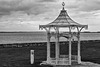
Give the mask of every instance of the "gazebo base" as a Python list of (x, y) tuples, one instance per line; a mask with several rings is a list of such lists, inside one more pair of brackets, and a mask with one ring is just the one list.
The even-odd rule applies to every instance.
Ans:
[(72, 66), (62, 65), (55, 65), (52, 67), (100, 67), (100, 64), (98, 64), (90, 62), (81, 62), (81, 64), (71, 65)]
[[(57, 58), (51, 58), (47, 61), (43, 61), (40, 65), (71, 65), (69, 63), (69, 59), (67, 54), (66, 58), (61, 58), (63, 57), (59, 58), (55, 59)], [(78, 56), (74, 55), (72, 57), (71, 64), (78, 64), (77, 57)], [(63, 56), (64, 56), (64, 55), (63, 54)]]
[[(61, 61), (57, 63), (58, 62), (50, 63), (46, 62), (48, 61), (44, 61), (39, 65), (70, 65), (69, 62), (65, 62)], [(74, 65), (79, 64), (77, 62), (73, 61), (72, 60), (72, 65)]]

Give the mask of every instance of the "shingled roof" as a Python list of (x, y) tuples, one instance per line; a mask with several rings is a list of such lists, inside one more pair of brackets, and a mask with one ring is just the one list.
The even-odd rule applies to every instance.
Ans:
[(63, 8), (60, 13), (58, 17), (52, 22), (46, 25), (40, 25), (40, 27), (67, 27), (72, 26), (83, 27), (87, 27), (87, 25), (82, 25), (72, 20), (67, 13), (67, 12), (64, 8), (65, 4), (63, 2), (62, 6), (63, 4)]

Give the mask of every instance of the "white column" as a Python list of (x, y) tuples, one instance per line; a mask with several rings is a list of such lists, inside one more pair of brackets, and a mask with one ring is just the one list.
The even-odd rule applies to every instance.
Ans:
[(71, 65), (71, 36), (70, 34), (69, 41), (69, 65)]
[(78, 64), (82, 63), (81, 62), (81, 58), (80, 51), (80, 32), (78, 32)]
[(69, 65), (71, 65), (71, 28), (69, 26)]
[(56, 29), (56, 60), (60, 59), (59, 58), (59, 39), (58, 35), (59, 33), (58, 29)]
[(47, 61), (49, 64), (50, 60), (50, 31), (47, 31)]

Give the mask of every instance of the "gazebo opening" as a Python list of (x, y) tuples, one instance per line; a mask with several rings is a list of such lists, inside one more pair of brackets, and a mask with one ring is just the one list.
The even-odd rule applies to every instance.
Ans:
[[(42, 62), (42, 64), (57, 65), (72, 65), (70, 64), (75, 63), (80, 64), (81, 62), (80, 47), (80, 33), (83, 28), (86, 29), (88, 28), (88, 25), (83, 25), (76, 22), (71, 19), (67, 13), (67, 12), (64, 7), (65, 5), (64, 1), (62, 4), (63, 7), (58, 17), (52, 22), (48, 24), (44, 25), (40, 25), (39, 28), (41, 29), (45, 29), (47, 33), (47, 60)], [(73, 47), (72, 42), (75, 37), (78, 43), (76, 47), (77, 50), (77, 54), (72, 54), (72, 51), (74, 51), (72, 47), (72, 45)], [(53, 54), (54, 52), (54, 57), (51, 57), (50, 53), (51, 54), (52, 54), (51, 50), (51, 46), (52, 46), (50, 42), (51, 42), (51, 39), (52, 37), (56, 39), (54, 41), (56, 42), (52, 45), (54, 46), (54, 50)], [(63, 38), (67, 39), (65, 41), (67, 42), (63, 43), (60, 43), (60, 39), (62, 38)], [(67, 52), (65, 54), (63, 51), (63, 50)], [(64, 31), (62, 30), (63, 28), (64, 30)], [(64, 45), (66, 46), (61, 46)], [(63, 47), (64, 49), (61, 48)]]

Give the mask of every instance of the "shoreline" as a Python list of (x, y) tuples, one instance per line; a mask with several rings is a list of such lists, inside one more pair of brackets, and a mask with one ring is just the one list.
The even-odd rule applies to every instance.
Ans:
[[(42, 45), (46, 44), (44, 45), (46, 45), (47, 42), (45, 41), (38, 41), (34, 42), (27, 42), (23, 43), (25, 42), (21, 43), (10, 43), (0, 44), (0, 48), (5, 47), (19, 47), (17, 46), (21, 47), (23, 47), (27, 46), (25, 47), (29, 46)], [(81, 43), (94, 42), (100, 42), (100, 40), (81, 40)], [(68, 43), (68, 41), (61, 41), (58, 43)], [(51, 42), (51, 45), (53, 43), (54, 44), (56, 42)], [(78, 41), (71, 41), (75, 43), (76, 42)]]

